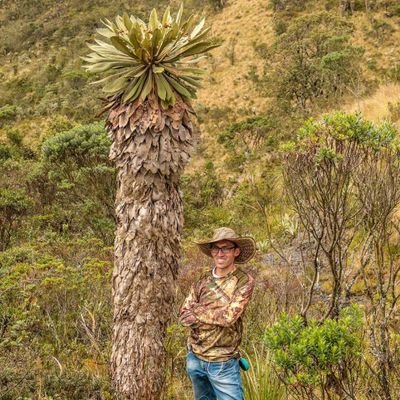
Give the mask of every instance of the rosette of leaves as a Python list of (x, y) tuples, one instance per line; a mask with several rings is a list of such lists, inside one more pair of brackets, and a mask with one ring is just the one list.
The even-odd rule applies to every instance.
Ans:
[(210, 29), (204, 27), (205, 21), (204, 17), (198, 22), (193, 14), (184, 22), (182, 21), (183, 7), (182, 4), (176, 16), (172, 19), (169, 6), (160, 21), (154, 8), (151, 13), (147, 24), (141, 19), (131, 15), (117, 16), (114, 23), (107, 19), (102, 21), (104, 26), (96, 32), (106, 40), (95, 39), (95, 44), (87, 44), (93, 52), (82, 58), (87, 62), (85, 66), (86, 70), (95, 73), (105, 73), (105, 77), (95, 82), (104, 84), (103, 90), (115, 99), (123, 103), (132, 102), (139, 98), (144, 100), (151, 92), (156, 93), (164, 109), (175, 103), (177, 94), (185, 100), (196, 98), (196, 91), (200, 87), (199, 80), (203, 70), (196, 67), (196, 63), (202, 58), (204, 53), (220, 44), (219, 40), (208, 36)]

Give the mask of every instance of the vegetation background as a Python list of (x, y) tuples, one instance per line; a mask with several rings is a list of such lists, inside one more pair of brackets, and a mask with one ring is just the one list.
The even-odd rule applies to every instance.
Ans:
[[(195, 106), (199, 143), (182, 181), (185, 208), (184, 257), (180, 274), (176, 309), (169, 328), (168, 350), (169, 362), (165, 385), (167, 399), (191, 399), (191, 387), (184, 370), (186, 332), (177, 322), (178, 307), (190, 285), (210, 264), (192, 244), (192, 239), (207, 236), (216, 226), (229, 225), (242, 234), (252, 234), (256, 239), (260, 253), (249, 267), (257, 276), (257, 287), (246, 317), (243, 347), (253, 366), (244, 376), (247, 399), (309, 398), (314, 399), (398, 399), (400, 362), (399, 257), (397, 219), (398, 195), (392, 193), (397, 181), (396, 163), (386, 153), (389, 141), (396, 148), (396, 128), (400, 120), (400, 5), (397, 0), (185, 0), (185, 13), (205, 14), (213, 32), (225, 41), (201, 64), (208, 72)], [(89, 53), (85, 43), (91, 40), (101, 20), (126, 12), (146, 19), (153, 6), (163, 11), (168, 4), (177, 9), (179, 1), (112, 1), (0, 0), (0, 365), (0, 399), (113, 399), (108, 372), (111, 320), (111, 275), (113, 258), (115, 171), (108, 159), (109, 142), (99, 112), (102, 94), (92, 83), (97, 77), (84, 71), (80, 57)], [(353, 214), (338, 241), (345, 248), (343, 281), (354, 278), (354, 283), (337, 295), (340, 313), (323, 318), (323, 309), (335, 296), (334, 268), (316, 250), (311, 224), (304, 223), (307, 213), (299, 206), (299, 191), (290, 178), (301, 176), (301, 172), (322, 166), (289, 154), (302, 148), (309, 155), (310, 145), (301, 141), (328, 127), (342, 135), (329, 137), (324, 145), (323, 159), (346, 159), (346, 149), (335, 147), (335, 154), (324, 151), (337, 140), (352, 143), (354, 136), (343, 131), (359, 132), (363, 146), (385, 148), (379, 159), (392, 166), (389, 173), (370, 160), (370, 171), (381, 171), (375, 183), (367, 180), (352, 163), (347, 174), (339, 175), (340, 162), (329, 164), (332, 177), (351, 176), (351, 187), (376, 187), (384, 175), (393, 177), (379, 192), (392, 194), (374, 205), (390, 204), (383, 225), (391, 228), (378, 237), (370, 235), (366, 218), (359, 223)], [(318, 197), (318, 183), (304, 180), (306, 191)], [(373, 242), (375, 247), (364, 247), (371, 258), (363, 258), (363, 244)], [(313, 275), (313, 259), (321, 260)], [(286, 168), (301, 161), (299, 170)], [(317, 125), (326, 112), (324, 125)], [(349, 204), (357, 204), (356, 195)]]

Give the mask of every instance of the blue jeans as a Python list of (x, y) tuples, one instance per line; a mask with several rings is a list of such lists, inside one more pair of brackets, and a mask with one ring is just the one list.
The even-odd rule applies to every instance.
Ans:
[(240, 373), (239, 359), (234, 358), (221, 362), (210, 362), (204, 361), (195, 356), (193, 352), (189, 352), (187, 356), (187, 372), (192, 382), (195, 400), (243, 400), (243, 392)]

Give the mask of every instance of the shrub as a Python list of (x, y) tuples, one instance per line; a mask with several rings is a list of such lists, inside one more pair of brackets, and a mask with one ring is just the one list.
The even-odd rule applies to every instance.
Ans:
[(181, 179), (182, 188), (185, 206), (185, 230), (201, 229), (203, 230), (211, 226), (219, 225), (220, 223), (227, 222), (227, 211), (220, 208), (223, 196), (223, 187), (215, 172), (213, 163), (208, 161), (203, 169), (197, 171), (191, 175), (183, 175)]
[(246, 161), (252, 158), (257, 157), (261, 154), (260, 149), (269, 150), (274, 147), (277, 141), (276, 129), (276, 123), (272, 117), (264, 115), (247, 118), (243, 121), (234, 123), (228, 126), (218, 137), (217, 141), (224, 146), (227, 152), (227, 156), (226, 164), (229, 169), (236, 171), (241, 171)]
[(95, 123), (87, 125), (79, 126), (66, 131), (61, 132), (45, 141), (42, 146), (42, 153), (45, 159), (54, 162), (66, 162), (71, 161), (83, 165), (88, 162), (88, 159), (103, 161), (107, 160), (110, 143), (102, 123)]
[(32, 398), (46, 393), (49, 398), (88, 399), (104, 399), (107, 392), (107, 364), (111, 314), (110, 303), (111, 290), (110, 285), (111, 263), (90, 257), (79, 260), (79, 265), (67, 265), (60, 259), (32, 248), (20, 248), (4, 252), (0, 258), (0, 362), (2, 366), (0, 373), (1, 390), (0, 395), (2, 399)]
[(17, 108), (16, 106), (7, 104), (6, 106), (0, 107), (0, 128), (5, 121), (10, 121), (15, 119), (17, 115)]
[(270, 3), (272, 7), (275, 12), (282, 11), (300, 11), (304, 10), (306, 6), (307, 0), (270, 0)]
[(245, 150), (249, 151), (258, 147), (264, 142), (268, 134), (275, 126), (274, 121), (268, 116), (258, 116), (254, 117), (251, 117), (241, 122), (233, 123), (218, 136), (218, 143), (223, 144), (228, 148), (232, 148), (241, 143), (245, 146)]
[(110, 141), (101, 122), (87, 125), (78, 126), (49, 138), (42, 145), (41, 150), (48, 175), (48, 181), (57, 187), (57, 205), (53, 210), (57, 215), (62, 231), (91, 231), (102, 238), (107, 243), (112, 243), (114, 227), (114, 208), (113, 204), (115, 193), (115, 170), (108, 158)]
[(0, 143), (0, 162), (9, 159), (11, 156), (11, 151), (9, 147), (9, 146), (6, 145), (2, 143)]
[(32, 204), (29, 198), (27, 197), (25, 192), (19, 189), (8, 189), (4, 188), (0, 190), (0, 251), (4, 251), (9, 245), (13, 234), (15, 234), (16, 227), (21, 219), (28, 211)]
[(73, 89), (79, 89), (83, 86), (84, 86), (87, 81), (89, 77), (89, 75), (87, 72), (79, 70), (71, 70), (66, 72), (62, 75), (63, 77)]
[(325, 12), (302, 16), (293, 20), (286, 31), (279, 36), (275, 44), (275, 53), (265, 59), (265, 68), (264, 85), (267, 95), (272, 95), (276, 97), (281, 107), (289, 112), (297, 111), (303, 113), (309, 113), (316, 107), (324, 107), (331, 101), (338, 98), (344, 94), (352, 84), (355, 77), (362, 79), (361, 64), (363, 49), (351, 45), (350, 38), (353, 27), (349, 22)]
[(341, 396), (355, 394), (358, 375), (358, 366), (361, 358), (362, 342), (362, 312), (356, 305), (342, 310), (338, 320), (327, 319), (321, 324), (314, 320), (307, 325), (304, 324), (304, 320), (299, 316), (290, 317), (285, 315), (272, 327), (266, 331), (265, 340), (267, 346), (271, 351), (280, 378), (285, 384), (288, 390), (295, 398), (304, 399), (314, 399), (317, 389), (329, 397), (333, 394)]

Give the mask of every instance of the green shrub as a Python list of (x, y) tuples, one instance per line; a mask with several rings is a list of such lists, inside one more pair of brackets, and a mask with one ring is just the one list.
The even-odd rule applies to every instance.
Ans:
[(27, 214), (27, 213), (32, 206), (32, 203), (30, 199), (22, 189), (16, 189), (0, 188), (0, 251), (4, 251), (10, 244), (12, 236), (14, 235), (18, 225), (20, 222), (22, 217)]
[(6, 105), (0, 108), (0, 119), (13, 119), (17, 114), (17, 107), (13, 105)]
[(275, 12), (282, 11), (288, 11), (286, 12), (295, 11), (301, 11), (305, 9), (307, 2), (307, 0), (270, 0), (270, 3), (272, 7)]
[(265, 59), (265, 74), (263, 78), (266, 95), (276, 97), (280, 107), (288, 112), (310, 113), (316, 107), (326, 107), (329, 102), (344, 95), (357, 75), (362, 81), (361, 64), (364, 49), (351, 45), (351, 34), (354, 28), (350, 22), (326, 12), (305, 15), (291, 20), (286, 31), (279, 35), (274, 46), (275, 52)]
[(304, 125), (299, 131), (299, 137), (309, 140), (305, 143), (318, 142), (322, 150), (330, 139), (329, 136), (340, 141), (352, 141), (378, 149), (379, 148), (388, 146), (395, 143), (397, 135), (397, 131), (393, 124), (386, 122), (380, 124), (376, 124), (363, 118), (361, 114), (357, 113), (348, 114), (343, 112), (336, 112), (322, 116), (322, 121), (317, 121), (310, 119), (304, 123)]
[(85, 165), (89, 159), (103, 161), (107, 160), (109, 151), (110, 141), (105, 131), (104, 124), (100, 123), (94, 123), (88, 125), (78, 126), (66, 131), (61, 132), (45, 141), (42, 145), (42, 153), (46, 160), (53, 162), (62, 162), (73, 161), (79, 164)]
[(89, 77), (88, 73), (82, 70), (71, 70), (66, 72), (65, 71), (62, 76), (68, 83), (73, 89), (79, 89), (86, 84), (87, 81)]
[(0, 127), (5, 123), (3, 122), (10, 121), (15, 120), (15, 119), (17, 116), (17, 107), (14, 105), (10, 105), (8, 104), (0, 108)]
[(112, 243), (114, 234), (114, 209), (113, 204), (115, 193), (115, 169), (108, 157), (110, 142), (102, 123), (96, 123), (87, 125), (78, 126), (49, 138), (42, 144), (41, 149), (49, 183), (55, 186), (57, 191), (57, 196), (52, 212), (57, 216), (52, 223), (57, 222), (62, 232), (86, 232), (97, 235), (107, 243)]
[[(2, 334), (0, 342), (0, 362), (2, 366), (0, 373), (0, 397), (13, 399), (46, 395), (54, 399), (105, 399), (108, 392), (107, 364), (109, 347), (111, 318), (110, 298), (111, 294), (111, 262), (82, 256), (83, 242), (80, 248), (81, 256), (76, 265), (68, 264), (61, 259), (32, 248), (13, 249), (3, 253), (0, 258), (0, 330)], [(7, 392), (10, 397), (3, 397)]]
[(0, 143), (0, 162), (8, 159), (11, 158), (11, 152), (10, 147), (2, 143)]
[(23, 143), (23, 136), (19, 130), (15, 129), (9, 129), (11, 130), (7, 130), (6, 133), (7, 138), (11, 145), (18, 148), (18, 147), (22, 147)]
[(185, 230), (190, 231), (197, 229), (206, 230), (211, 227), (227, 222), (227, 216), (229, 213), (221, 207), (223, 196), (223, 187), (222, 183), (215, 173), (214, 164), (208, 160), (203, 169), (198, 170), (193, 174), (184, 174), (181, 179), (182, 188), (185, 207), (184, 209), (185, 217)]
[(288, 25), (288, 24), (284, 19), (280, 18), (275, 18), (273, 21), (273, 27), (274, 31), (277, 36), (281, 35), (287, 31)]
[(278, 139), (275, 130), (276, 124), (271, 116), (263, 115), (247, 118), (243, 121), (234, 123), (228, 126), (218, 137), (217, 141), (224, 146), (227, 153), (226, 166), (233, 171), (239, 172), (243, 170), (245, 162), (261, 155), (260, 149), (269, 150), (274, 147)]
[(354, 393), (359, 371), (358, 366), (361, 358), (362, 342), (362, 327), (363, 323), (361, 310), (356, 306), (352, 306), (341, 311), (338, 320), (327, 319), (321, 323), (313, 320), (306, 326), (300, 316), (290, 317), (284, 314), (279, 321), (266, 332), (265, 339), (266, 345), (271, 351), (279, 376), (293, 396), (300, 398), (306, 398), (313, 399), (315, 394), (318, 390), (326, 395), (350, 393)]

